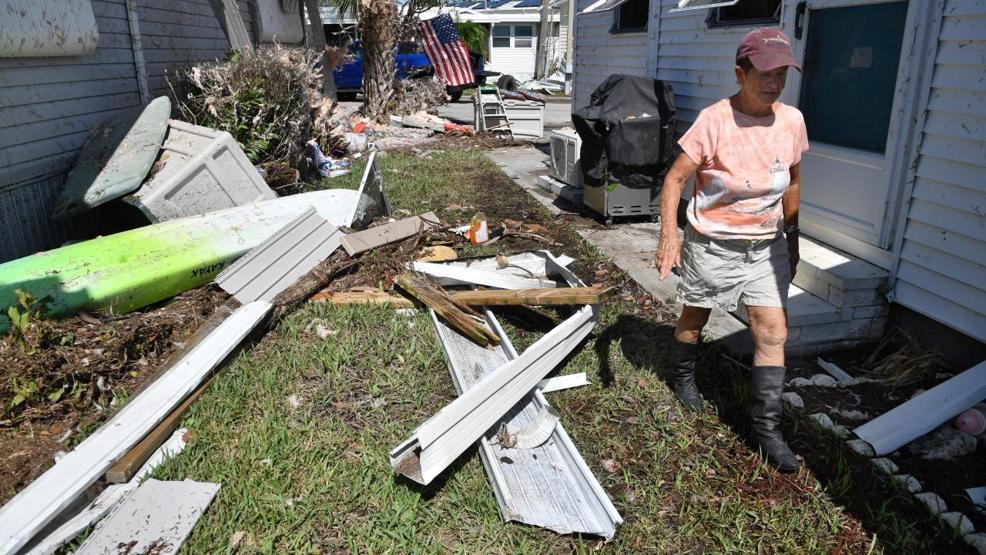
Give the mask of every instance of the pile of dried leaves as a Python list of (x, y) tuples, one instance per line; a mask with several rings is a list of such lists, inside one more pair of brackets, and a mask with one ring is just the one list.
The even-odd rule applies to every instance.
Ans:
[(99, 410), (109, 406), (117, 394), (131, 391), (150, 376), (161, 364), (228, 295), (215, 288), (206, 286), (183, 293), (165, 306), (121, 316), (95, 316), (84, 314), (59, 320), (45, 320), (33, 313), (19, 326), (12, 327), (9, 333), (0, 337), (0, 359), (3, 363), (0, 387), (0, 426), (8, 427), (27, 422), (41, 421), (71, 411)]
[(278, 162), (301, 168), (305, 158), (305, 143), (313, 136), (312, 107), (321, 103), (322, 74), (313, 67), (321, 53), (302, 48), (288, 48), (275, 45), (260, 48), (253, 54), (235, 54), (227, 61), (197, 65), (181, 72), (173, 79), (169, 78), (174, 102), (180, 118), (195, 124), (229, 132), (236, 140), (253, 163)]

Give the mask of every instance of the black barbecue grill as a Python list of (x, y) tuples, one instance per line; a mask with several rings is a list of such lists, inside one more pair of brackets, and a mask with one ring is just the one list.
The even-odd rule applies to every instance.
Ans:
[(572, 116), (575, 127), (582, 140), (580, 159), (584, 187), (583, 204), (601, 214), (609, 224), (615, 216), (658, 215), (660, 181), (674, 155), (675, 105), (671, 87), (663, 81), (628, 75), (611, 75), (592, 94), (588, 105), (575, 111)]

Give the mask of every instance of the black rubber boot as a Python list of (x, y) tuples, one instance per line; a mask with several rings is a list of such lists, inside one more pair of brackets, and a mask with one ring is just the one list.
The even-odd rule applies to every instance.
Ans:
[(752, 371), (752, 406), (751, 413), (754, 436), (764, 457), (781, 472), (794, 472), (800, 467), (800, 463), (783, 438), (780, 427), (782, 408), (781, 397), (784, 385), (785, 368), (781, 366), (753, 366)]
[(703, 403), (695, 383), (694, 374), (698, 351), (698, 344), (692, 344), (673, 340), (674, 361), (671, 374), (672, 386), (675, 393), (680, 402), (690, 409), (695, 410), (702, 410)]

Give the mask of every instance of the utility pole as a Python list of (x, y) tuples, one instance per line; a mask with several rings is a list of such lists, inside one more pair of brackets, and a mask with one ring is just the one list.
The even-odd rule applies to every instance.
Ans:
[(546, 70), (548, 53), (548, 38), (551, 34), (550, 8), (549, 4), (550, 0), (542, 0), (541, 4), (540, 25), (539, 31), (536, 56), (535, 79), (539, 80), (544, 79)]

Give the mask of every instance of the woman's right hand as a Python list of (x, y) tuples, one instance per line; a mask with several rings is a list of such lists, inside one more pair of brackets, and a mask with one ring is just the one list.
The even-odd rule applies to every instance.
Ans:
[(673, 267), (680, 267), (680, 247), (678, 239), (678, 232), (677, 227), (672, 225), (669, 230), (662, 229), (660, 235), (660, 240), (655, 257), (660, 280), (666, 279), (671, 272)]

